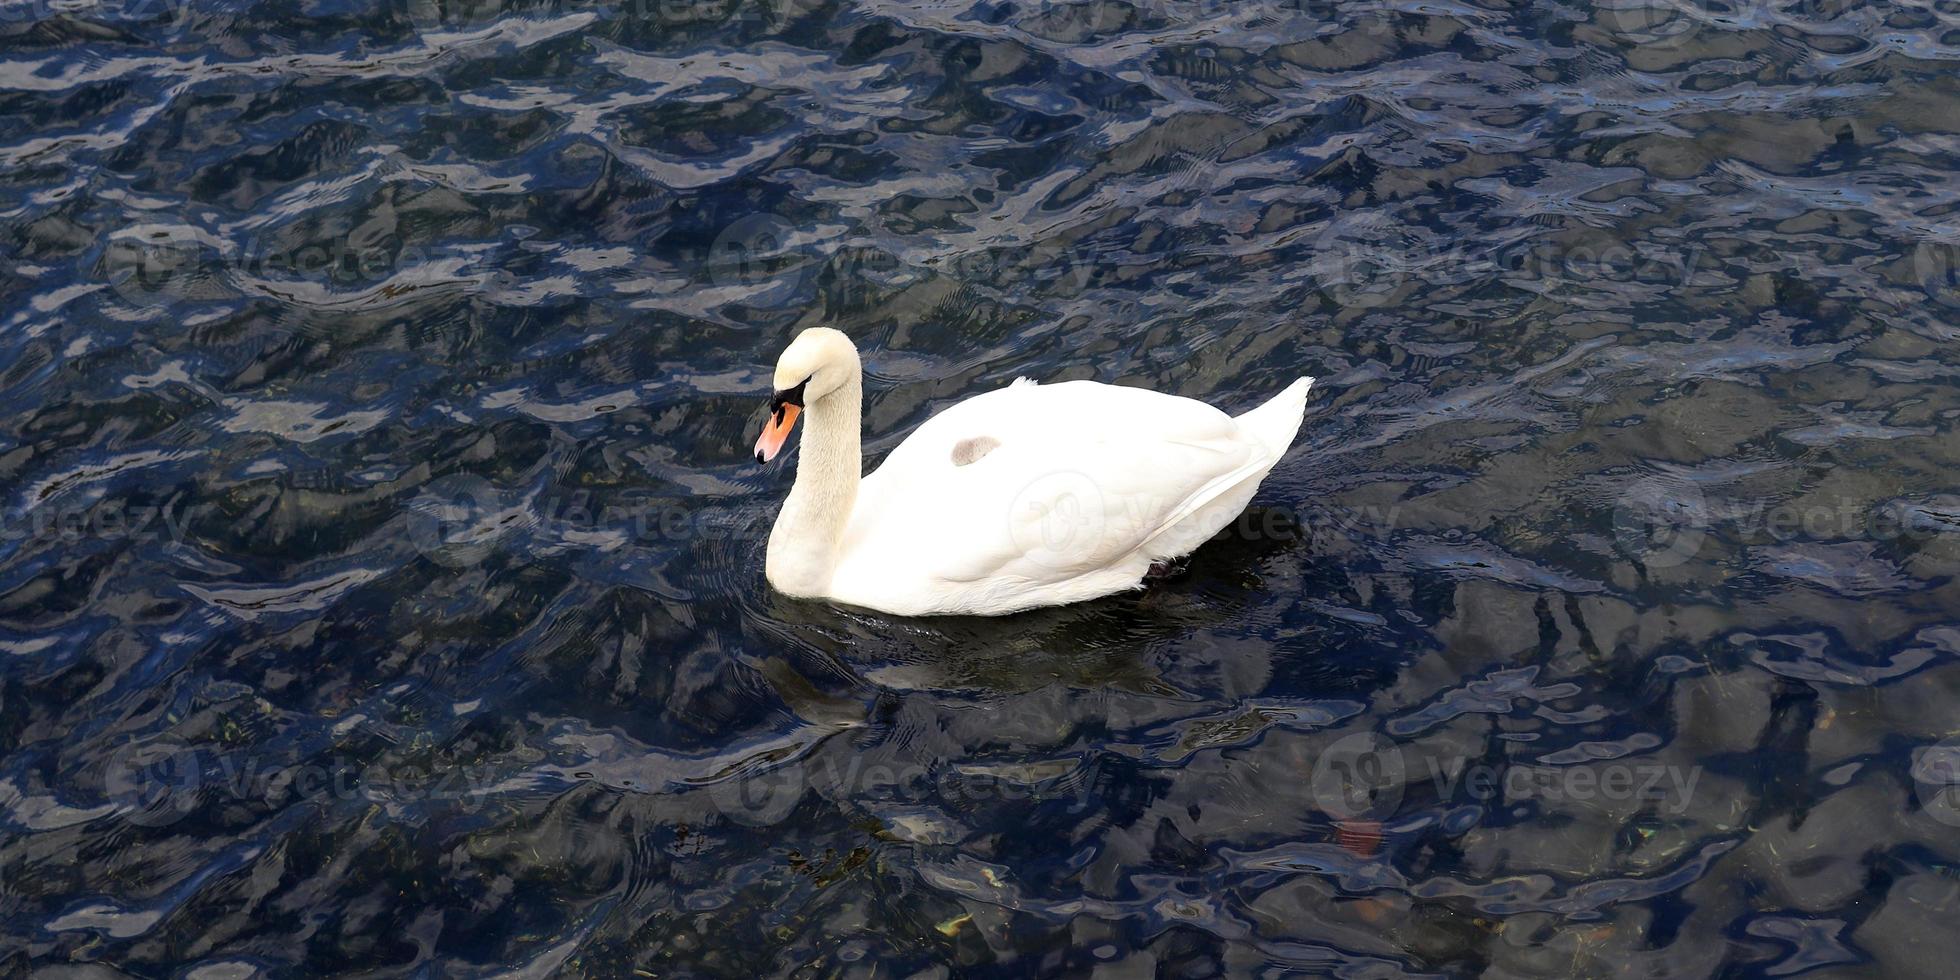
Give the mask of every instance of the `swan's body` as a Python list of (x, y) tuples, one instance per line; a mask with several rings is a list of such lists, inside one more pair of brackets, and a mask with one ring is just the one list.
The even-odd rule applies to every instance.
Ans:
[[(815, 328), (802, 333), (785, 353), (776, 373), (779, 404), (795, 392), (808, 419), (796, 481), (770, 536), (765, 573), (773, 586), (789, 595), (826, 599), (901, 615), (962, 614), (992, 615), (1095, 598), (1141, 585), (1153, 562), (1186, 555), (1236, 517), (1297, 435), (1312, 378), (1301, 378), (1274, 399), (1236, 419), (1194, 399), (1085, 381), (1041, 385), (1025, 380), (963, 401), (933, 416), (893, 450), (878, 470), (860, 480), (861, 372), (854, 347), (837, 331)], [(758, 446), (758, 459), (775, 455), (797, 416), (780, 412)]]

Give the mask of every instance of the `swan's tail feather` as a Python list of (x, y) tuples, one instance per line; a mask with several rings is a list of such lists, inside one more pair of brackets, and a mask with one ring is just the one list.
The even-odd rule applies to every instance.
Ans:
[(1236, 417), (1239, 424), (1268, 447), (1274, 460), (1279, 459), (1290, 446), (1297, 435), (1303, 420), (1307, 396), (1316, 379), (1302, 376), (1275, 397), (1255, 408)]
[(1265, 458), (1248, 460), (1242, 467), (1217, 479), (1193, 495), (1143, 542), (1137, 552), (1153, 559), (1185, 555), (1232, 521), (1246, 506), (1262, 482), (1290, 446), (1303, 421), (1307, 395), (1315, 379), (1303, 376), (1271, 400), (1235, 418), (1241, 429), (1269, 450)]

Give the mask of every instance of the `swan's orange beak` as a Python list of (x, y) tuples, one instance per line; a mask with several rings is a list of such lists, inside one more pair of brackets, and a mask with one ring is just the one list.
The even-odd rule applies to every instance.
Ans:
[(782, 449), (801, 411), (798, 405), (780, 402), (775, 406), (758, 439), (755, 448), (755, 458), (758, 463), (765, 463), (773, 459)]

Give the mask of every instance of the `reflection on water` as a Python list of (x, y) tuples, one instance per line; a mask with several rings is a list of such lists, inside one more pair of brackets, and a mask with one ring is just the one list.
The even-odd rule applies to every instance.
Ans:
[[(110, 0), (0, 8), (0, 230), (0, 973), (87, 963), (132, 976), (374, 975), (1211, 975), (1946, 975), (1960, 890), (1959, 439), (1960, 191), (1954, 81), (1960, 14), (1950, 3), (1352, 3), (1329, 0), (423, 2), (383, 6)], [(904, 620), (784, 600), (763, 588), (761, 546), (790, 472), (748, 461), (770, 363), (794, 329), (820, 322), (850, 331), (867, 354), (866, 450), (881, 455), (938, 407), (1021, 376), (1144, 384), (1242, 411), (1302, 372), (1322, 377), (1302, 437), (1244, 519), (1150, 591), (999, 620)]]

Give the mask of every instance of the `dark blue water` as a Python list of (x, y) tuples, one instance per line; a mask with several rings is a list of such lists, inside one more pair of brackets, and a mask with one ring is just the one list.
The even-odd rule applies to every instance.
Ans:
[[(0, 974), (142, 978), (578, 976), (1948, 976), (1960, 950), (1960, 288), (1960, 5), (1934, 3), (1206, 0), (509, 3), (7, 0), (0, 27)], [(936, 409), (1021, 376), (1144, 385), (1243, 411), (1302, 373), (1320, 376), (1302, 436), (1244, 518), (1148, 592), (997, 620), (901, 620), (774, 597), (761, 577), (763, 540), (792, 471), (749, 461), (775, 356), (798, 328), (846, 329), (867, 356), (866, 449), (875, 459)]]

